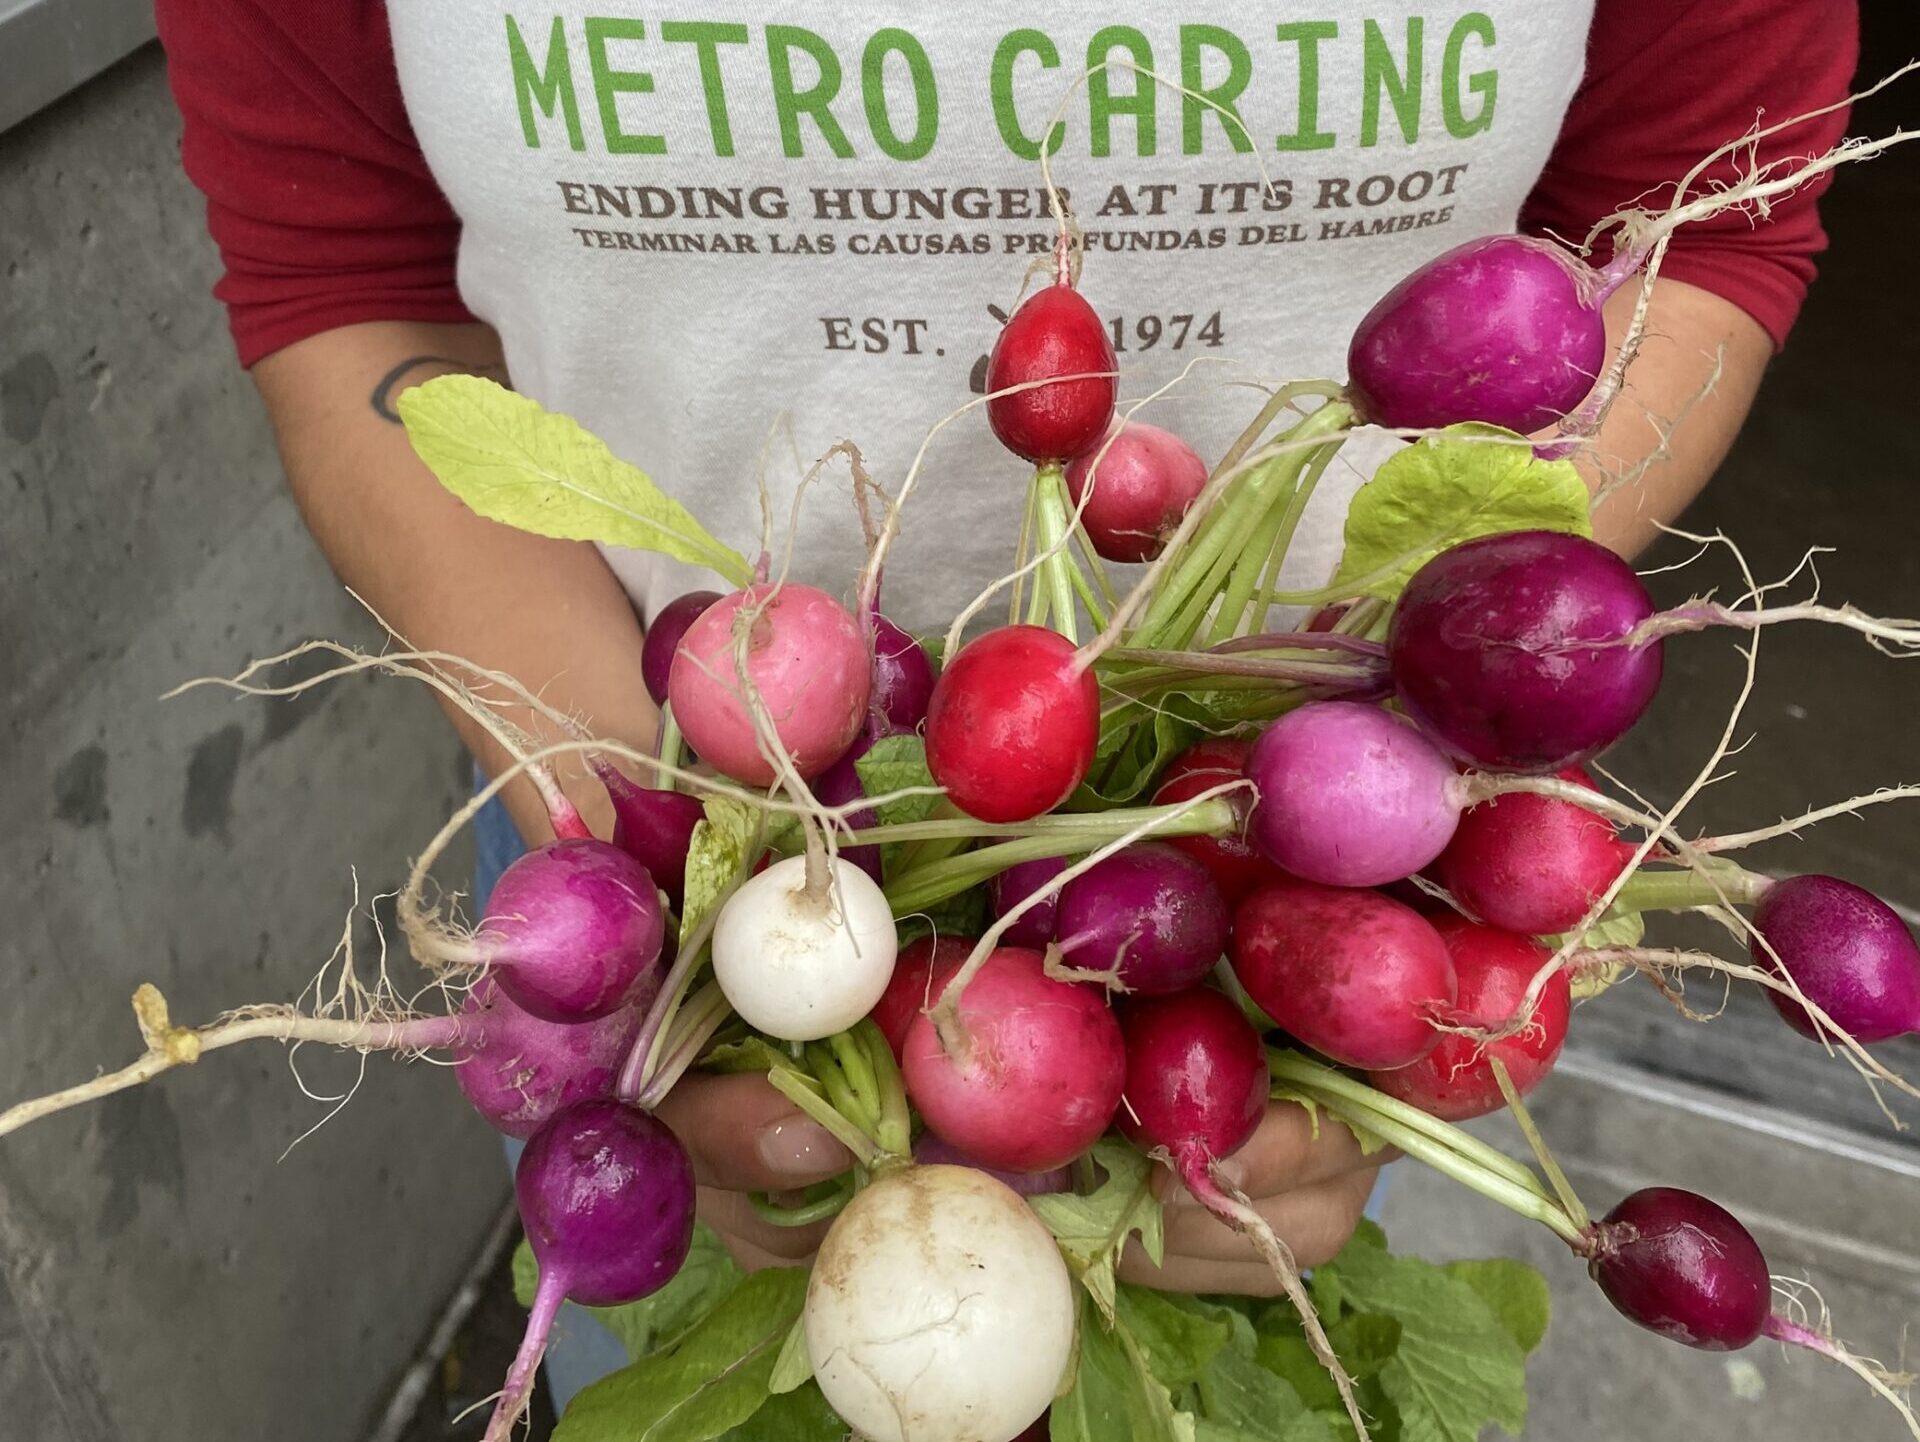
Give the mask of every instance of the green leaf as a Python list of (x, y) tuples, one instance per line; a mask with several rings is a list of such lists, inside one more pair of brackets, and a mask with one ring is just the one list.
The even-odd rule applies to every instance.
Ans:
[(1210, 1316), (1178, 1306), (1164, 1294), (1138, 1286), (1120, 1285), (1117, 1294), (1117, 1321), (1134, 1339), (1154, 1376), (1172, 1392), (1197, 1382), (1216, 1356), (1231, 1343), (1233, 1325), (1223, 1316)]
[(776, 1395), (791, 1393), (813, 1378), (814, 1368), (806, 1343), (801, 1319), (796, 1318), (783, 1343), (769, 1381), (770, 1391)]
[(1090, 1195), (1052, 1194), (1030, 1197), (1030, 1205), (1058, 1241), (1067, 1258), (1108, 1323), (1117, 1315), (1116, 1263), (1127, 1238), (1137, 1232), (1146, 1255), (1158, 1266), (1164, 1254), (1162, 1205), (1151, 1188), (1152, 1163), (1128, 1143), (1108, 1137), (1096, 1144), (1092, 1157), (1105, 1174), (1105, 1181)]
[(585, 1389), (569, 1406), (554, 1435), (554, 1442), (710, 1442), (751, 1419), (768, 1400), (770, 1378), (785, 1338), (801, 1311), (808, 1273), (795, 1267), (751, 1273), (715, 1310), (672, 1343)]
[(748, 1035), (740, 1039), (714, 1046), (698, 1060), (698, 1066), (703, 1070), (725, 1074), (772, 1071), (776, 1067), (792, 1065), (792, 1057), (777, 1045), (758, 1035)]
[[(638, 1302), (619, 1307), (586, 1310), (620, 1339), (631, 1359), (637, 1359), (680, 1334), (710, 1312), (738, 1285), (743, 1275), (716, 1234), (703, 1224), (697, 1224), (687, 1260), (672, 1280), (654, 1294)], [(530, 1306), (539, 1271), (530, 1248), (523, 1240), (515, 1252), (512, 1265), (516, 1298), (523, 1307)]]
[(705, 818), (695, 826), (689, 846), (681, 924), (683, 934), (691, 933), (703, 921), (745, 861), (758, 829), (759, 815), (743, 803), (721, 796), (710, 796), (705, 801)]
[(1176, 1408), (1166, 1388), (1152, 1374), (1141, 1351), (1123, 1327), (1107, 1328), (1095, 1313), (1091, 1300), (1082, 1306), (1078, 1330), (1078, 1355), (1071, 1389), (1053, 1403), (1049, 1427), (1050, 1442), (1195, 1442), (1194, 1418)]
[(1551, 1292), (1547, 1280), (1532, 1267), (1510, 1258), (1456, 1261), (1441, 1268), (1449, 1275), (1473, 1288), (1524, 1353), (1532, 1353), (1543, 1341), (1551, 1319)]
[(1325, 1420), (1308, 1408), (1301, 1396), (1286, 1380), (1231, 1349), (1216, 1356), (1199, 1382), (1202, 1411), (1196, 1426), (1196, 1442), (1332, 1442)]
[(1332, 589), (1392, 599), (1398, 595), (1414, 572), (1437, 552), (1476, 537), (1517, 530), (1545, 529), (1590, 537), (1589, 492), (1570, 461), (1540, 461), (1519, 435), (1494, 427), (1470, 424), (1449, 427), (1444, 434), (1427, 437), (1390, 457), (1356, 493), (1346, 517), (1344, 554)]
[(396, 405), (414, 450), (445, 487), (477, 514), (540, 535), (653, 551), (711, 569), (736, 586), (749, 585), (754, 575), (745, 558), (713, 537), (679, 503), (660, 490), (644, 472), (614, 456), (607, 446), (577, 423), (495, 383), (468, 374), (437, 377), (402, 393)]
[(977, 938), (987, 926), (988, 896), (985, 887), (975, 887), (899, 919), (897, 927), (900, 943), (904, 945), (922, 935), (931, 934), (947, 937)]
[(809, 1382), (793, 1391), (775, 1394), (746, 1422), (722, 1435), (720, 1442), (846, 1442), (848, 1428), (828, 1405), (816, 1384)]
[[(915, 734), (903, 734), (881, 738), (853, 764), (868, 797), (914, 787), (936, 787), (927, 764), (924, 738)], [(941, 799), (938, 793), (900, 798), (875, 808), (878, 822), (888, 825), (927, 820)]]

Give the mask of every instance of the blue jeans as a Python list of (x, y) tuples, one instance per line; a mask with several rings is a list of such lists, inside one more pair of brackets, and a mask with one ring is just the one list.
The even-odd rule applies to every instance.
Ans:
[[(545, 1360), (546, 1383), (555, 1415), (562, 1413), (573, 1397), (591, 1383), (627, 1365), (628, 1357), (618, 1338), (582, 1307), (565, 1306), (557, 1320)], [(476, 815), (473, 825), (476, 852), (472, 910), (478, 915), (503, 871), (526, 849), (500, 798), (495, 797)], [(516, 1165), (525, 1143), (506, 1137), (505, 1146), (510, 1165)]]

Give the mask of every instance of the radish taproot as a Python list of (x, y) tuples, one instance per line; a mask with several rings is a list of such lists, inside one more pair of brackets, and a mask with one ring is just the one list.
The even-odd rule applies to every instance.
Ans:
[(596, 1020), (570, 1024), (547, 1021), (526, 1012), (501, 991), (493, 977), (483, 977), (470, 989), (461, 1007), (466, 1022), (452, 1048), (454, 1078), (469, 1102), (496, 1131), (525, 1140), (558, 1111), (576, 1101), (610, 1096), (659, 979), (654, 973), (655, 987), (640, 990), (622, 1008)]
[(1025, 300), (1005, 323), (990, 353), (986, 373), (988, 422), (994, 434), (1012, 453), (1038, 465), (1066, 462), (1098, 443), (1113, 417), (1116, 387), (1114, 350), (1099, 315), (1073, 287), (1066, 272), (1064, 252), (1057, 280)]
[[(1571, 997), (1569, 973), (1563, 968), (1551, 974), (1522, 1031), (1489, 1044), (1462, 1033), (1444, 1033), (1429, 1052), (1404, 1066), (1372, 1072), (1368, 1080), (1381, 1091), (1444, 1120), (1458, 1121), (1489, 1114), (1507, 1104), (1492, 1065), (1497, 1060), (1506, 1070), (1515, 1092), (1523, 1097), (1534, 1089), (1556, 1062), (1569, 1024)], [(1503, 1026), (1522, 1004), (1529, 985), (1552, 953), (1532, 938), (1478, 924), (1456, 914), (1429, 918), (1449, 952), (1457, 983), (1457, 1003), (1443, 1020), (1458, 1027), (1496, 1028)]]
[(548, 1022), (587, 1022), (619, 1009), (650, 984), (657, 985), (665, 922), (654, 880), (640, 863), (612, 845), (592, 839), (566, 839), (549, 843), (520, 856), (503, 872), (490, 895), (479, 927), (461, 951), (463, 960), (484, 964), (502, 992), (530, 1014)]
[(1122, 848), (1067, 883), (1058, 894), (1055, 933), (1063, 955), (1078, 970), (1110, 974), (1117, 989), (1148, 995), (1176, 992), (1194, 984), (1209, 972), (1224, 952), (1232, 916), (1206, 868), (1189, 856), (1161, 843), (1141, 842)]
[(825, 871), (810, 877), (808, 856), (778, 860), (744, 882), (721, 908), (711, 940), (713, 974), (731, 1006), (751, 1027), (788, 1042), (818, 1040), (847, 1029), (868, 1014), (886, 991), (897, 955), (897, 937), (887, 900), (877, 884), (859, 867), (843, 858), (825, 859)]
[(1339, 1063), (1372, 1071), (1406, 1066), (1432, 1051), (1442, 1036), (1433, 1023), (1451, 1012), (1458, 999), (1458, 985), (1449, 951), (1430, 921), (1399, 902), (1373, 891), (1343, 889), (1287, 878), (1266, 883), (1241, 902), (1235, 913), (1230, 955), (1233, 972), (1254, 1003), (1294, 1038)]
[[(1274, 875), (1274, 867), (1247, 838), (1248, 822), (1256, 797), (1249, 789), (1241, 788), (1223, 793), (1238, 822), (1233, 831), (1221, 836), (1191, 836), (1170, 838), (1166, 843), (1190, 855), (1207, 869), (1229, 905), (1235, 904), (1258, 884)], [(1229, 782), (1242, 779), (1254, 743), (1236, 738), (1209, 738), (1178, 754), (1164, 769), (1152, 798), (1153, 805), (1169, 805), (1189, 800)]]
[(1075, 790), (1091, 765), (1098, 742), (1100, 695), (1092, 668), (1077, 665), (1074, 643), (1056, 632), (1037, 626), (1015, 625), (988, 632), (963, 647), (944, 668), (935, 685), (926, 723), (927, 762), (934, 781), (945, 788), (951, 801), (969, 815), (987, 822), (1023, 822), (1055, 808)]
[(828, 1231), (813, 1266), (801, 1320), (807, 1351), (825, 1400), (854, 1433), (870, 1442), (1012, 1442), (1049, 1408), (1068, 1367), (1076, 1333), (1073, 1283), (1053, 1237), (1018, 1194), (973, 1166), (909, 1166), (885, 1173), (854, 1197)]
[[(1621, 840), (1613, 826), (1595, 813), (1569, 801), (1531, 793), (1513, 793), (1468, 807), (1434, 869), (1440, 883), (1469, 911), (1495, 927), (1535, 936), (1569, 931), (1580, 924), (1597, 898), (1603, 895), (1633, 859), (1635, 847)], [(1578, 767), (1562, 769), (1560, 778), (1596, 790), (1592, 777)]]
[(1116, 418), (1105, 437), (1066, 466), (1065, 479), (1069, 496), (1078, 508), (1080, 521), (1096, 553), (1106, 560), (1124, 563), (1152, 561), (1161, 553), (1185, 514), (1207, 485), (1207, 465), (1186, 442), (1173, 433), (1137, 420)]
[[(1920, 949), (1900, 916), (1871, 892), (1835, 877), (1813, 874), (1773, 881), (1763, 892), (1756, 907), (1751, 952), (1756, 965), (1786, 976), (1834, 1025), (1860, 1043), (1879, 1042), (1920, 1032)], [(1781, 1017), (1797, 1031), (1818, 1041), (1829, 1035), (1795, 998), (1770, 988), (1765, 993)]]
[(667, 603), (652, 619), (645, 629), (641, 660), (643, 682), (656, 705), (665, 705), (668, 699), (670, 674), (674, 656), (686, 632), (704, 611), (723, 598), (719, 592), (700, 590), (686, 593)]
[[(803, 780), (816, 776), (845, 752), (866, 720), (871, 688), (871, 659), (858, 625), (839, 602), (817, 588), (787, 582), (778, 586), (756, 585), (717, 600), (689, 625), (673, 658), (668, 695), (675, 719), (695, 753), (723, 774), (748, 785), (765, 786), (776, 780), (776, 769), (762, 751), (747, 690), (755, 692), (780, 743)], [(744, 679), (737, 656), (736, 618), (748, 627)]]
[(550, 1118), (528, 1142), (516, 1168), (515, 1195), (522, 1223), (540, 1272), (526, 1332), (485, 1433), (485, 1442), (506, 1442), (525, 1407), (556, 1316), (566, 1300), (593, 1307), (627, 1305), (654, 1293), (674, 1277), (690, 1252), (694, 1222), (694, 1178), (690, 1157), (669, 1129), (649, 1113), (609, 1098), (577, 1102)]
[(1119, 1027), (1099, 988), (1047, 977), (1040, 952), (1003, 946), (990, 953), (964, 989), (959, 1002), (960, 1044), (950, 1053), (930, 1015), (918, 1014), (909, 1028), (901, 1063), (908, 1095), (930, 1128), (985, 1166), (1020, 1172), (1044, 1171), (1067, 1164), (1090, 1148), (1112, 1121), (1124, 1082), (1125, 1057)]

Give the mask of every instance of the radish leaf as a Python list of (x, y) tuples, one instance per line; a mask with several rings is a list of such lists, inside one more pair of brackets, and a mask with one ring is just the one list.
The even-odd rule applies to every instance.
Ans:
[(1116, 1263), (1127, 1238), (1138, 1232), (1144, 1252), (1158, 1266), (1163, 1256), (1162, 1205), (1151, 1188), (1152, 1164), (1129, 1144), (1109, 1137), (1096, 1144), (1092, 1156), (1106, 1177), (1096, 1190), (1085, 1197), (1066, 1193), (1037, 1195), (1029, 1199), (1030, 1205), (1053, 1235), (1109, 1325), (1116, 1315)]

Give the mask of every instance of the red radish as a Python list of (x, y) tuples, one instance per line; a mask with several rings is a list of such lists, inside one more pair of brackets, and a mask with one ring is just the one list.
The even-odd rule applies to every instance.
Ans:
[(1123, 1099), (1116, 1121), (1121, 1131), (1145, 1151), (1165, 1148), (1182, 1183), (1202, 1202), (1219, 1195), (1212, 1164), (1237, 1151), (1252, 1137), (1265, 1113), (1270, 1083), (1261, 1039), (1233, 1002), (1217, 991), (1196, 988), (1165, 996), (1126, 1000), (1118, 1011), (1128, 1061)]
[(1231, 922), (1230, 910), (1204, 867), (1184, 853), (1156, 843), (1135, 843), (1111, 855), (1071, 881), (1060, 891), (1055, 928), (1061, 949), (1072, 966), (1095, 972), (1116, 971), (1120, 988), (1147, 996), (1174, 992), (1194, 984), (1210, 972), (1225, 950)]
[[(1461, 1034), (1443, 1033), (1432, 1050), (1406, 1066), (1371, 1073), (1374, 1087), (1444, 1120), (1459, 1121), (1498, 1111), (1506, 1103), (1491, 1064), (1496, 1059), (1505, 1067), (1515, 1091), (1524, 1097), (1546, 1076), (1558, 1058), (1572, 1011), (1568, 972), (1560, 970), (1550, 978), (1523, 1031), (1489, 1045)], [(1504, 1025), (1522, 1005), (1530, 982), (1552, 953), (1531, 938), (1474, 923), (1456, 914), (1430, 919), (1448, 950), (1457, 979), (1458, 1001), (1448, 1019), (1452, 1024), (1492, 1028)]]
[(1047, 978), (1039, 952), (1005, 946), (992, 952), (964, 990), (958, 1010), (965, 1041), (956, 1054), (948, 1054), (930, 1016), (918, 1015), (909, 1029), (902, 1066), (908, 1094), (930, 1128), (984, 1166), (1020, 1172), (1046, 1171), (1067, 1164), (1091, 1147), (1112, 1121), (1124, 1080), (1125, 1060), (1119, 1027), (1098, 988)]
[[(990, 907), (996, 919), (1001, 918), (1035, 892), (1049, 885), (1071, 864), (1067, 858), (1055, 857), (1016, 863), (993, 877), (989, 883)], [(1039, 950), (1054, 939), (1059, 895), (1057, 891), (1021, 914), (1001, 935), (1002, 944)]]
[(491, 976), (481, 978), (468, 993), (461, 1007), (465, 1024), (453, 1048), (455, 1080), (474, 1108), (498, 1131), (521, 1140), (528, 1137), (558, 1111), (576, 1101), (611, 1096), (621, 1068), (659, 984), (658, 972), (651, 972), (650, 981), (625, 1007), (596, 1020), (573, 1024), (544, 1021), (520, 1008), (500, 990)]
[[(1117, 562), (1145, 562), (1157, 557), (1207, 483), (1207, 466), (1188, 444), (1177, 435), (1143, 422), (1116, 417), (1106, 436), (1072, 461), (1065, 471), (1066, 485), (1094, 550), (1105, 559)], [(1092, 497), (1081, 504), (1091, 482)]]
[[(1247, 839), (1248, 820), (1254, 804), (1254, 794), (1245, 788), (1224, 793), (1237, 821), (1235, 831), (1223, 836), (1172, 837), (1166, 843), (1196, 859), (1208, 870), (1228, 905), (1235, 904), (1258, 884), (1274, 875), (1274, 868)], [(1226, 783), (1243, 778), (1254, 743), (1236, 738), (1213, 738), (1198, 743), (1175, 757), (1166, 767), (1151, 801), (1155, 806), (1184, 802)]]
[(1116, 362), (1107, 331), (1096, 312), (1062, 274), (1058, 281), (1033, 295), (1019, 306), (1003, 328), (989, 356), (986, 379), (989, 393), (1056, 377), (1081, 377), (992, 397), (986, 407), (991, 430), (1012, 453), (1037, 464), (1060, 463), (1082, 454), (1099, 440), (1113, 418)]
[(630, 1304), (658, 1290), (676, 1275), (688, 1254), (693, 1236), (695, 1191), (692, 1162), (670, 1130), (648, 1112), (608, 1099), (577, 1102), (554, 1116), (529, 1140), (516, 1169), (515, 1198), (528, 1241), (539, 1266), (539, 1279), (524, 1338), (488, 1426), (484, 1442), (506, 1442), (525, 1407), (556, 1316), (565, 1300), (596, 1308)]
[(1533, 531), (1486, 536), (1443, 551), (1416, 573), (1399, 599), (1388, 634), (1389, 660), (1397, 695), (1409, 714), (1451, 754), (1490, 769), (1548, 774), (1593, 757), (1625, 734), (1650, 705), (1662, 675), (1662, 643), (1618, 644), (1654, 611), (1653, 603), (1630, 566), (1589, 539), (1555, 532)]
[(946, 1165), (972, 1167), (993, 1177), (1018, 1195), (1025, 1196), (1054, 1194), (1072, 1190), (1072, 1172), (1066, 1167), (1035, 1173), (1004, 1171), (984, 1166), (928, 1130), (913, 1145), (914, 1161), (920, 1165)]
[(886, 1039), (897, 1063), (901, 1059), (905, 1040), (915, 1017), (932, 1004), (947, 979), (965, 962), (975, 944), (972, 938), (921, 936), (899, 950), (889, 983), (869, 1014)]
[(1266, 884), (1242, 902), (1235, 914), (1230, 960), (1235, 974), (1253, 1002), (1294, 1038), (1337, 1062), (1371, 1071), (1406, 1066), (1432, 1051), (1441, 1037), (1432, 1021), (1451, 1012), (1458, 999), (1458, 985), (1448, 949), (1431, 923), (1411, 909), (1376, 892), (1328, 887), (1288, 878)]
[(1093, 671), (1076, 666), (1074, 643), (1052, 630), (1019, 624), (988, 632), (962, 648), (944, 669), (935, 685), (926, 728), (928, 766), (935, 781), (947, 789), (950, 800), (967, 814), (987, 822), (1018, 822), (1052, 811), (1074, 791), (1092, 763), (1098, 739), (1100, 695)]
[(772, 784), (776, 771), (761, 753), (736, 658), (735, 619), (745, 607), (764, 605), (748, 631), (746, 673), (764, 704), (780, 742), (803, 778), (817, 776), (846, 751), (866, 719), (871, 686), (871, 661), (858, 625), (839, 602), (816, 588), (789, 582), (780, 586), (756, 585), (715, 602), (689, 626), (674, 657), (668, 693), (675, 719), (697, 755), (727, 776), (755, 787)]
[[(1768, 947), (1755, 940), (1750, 944), (1755, 963), (1777, 973), (1783, 969), (1808, 999), (1854, 1040), (1868, 1044), (1920, 1032), (1920, 950), (1900, 917), (1872, 893), (1835, 877), (1815, 874), (1777, 880), (1761, 896), (1753, 918)], [(1788, 1024), (1809, 1037), (1821, 1040), (1825, 1034), (1797, 1000), (1769, 988), (1765, 995)]]
[(1252, 839), (1269, 859), (1290, 874), (1332, 886), (1372, 886), (1406, 878), (1433, 862), (1451, 839), (1463, 805), (1460, 778), (1449, 761), (1412, 727), (1378, 707), (1347, 700), (1307, 704), (1273, 722), (1256, 742), (1246, 767), (1260, 794), (1249, 821)]
[(1468, 241), (1421, 266), (1376, 303), (1358, 325), (1348, 350), (1349, 393), (1366, 420), (1393, 429), (1423, 429), (1477, 420), (1527, 434), (1551, 425), (1576, 408), (1600, 379), (1609, 353), (1601, 304), (1626, 275), (1596, 271), (1552, 241), (1508, 234)]
[[(1560, 933), (1575, 928), (1631, 861), (1636, 848), (1620, 840), (1613, 826), (1590, 810), (1570, 802), (1528, 793), (1513, 793), (1469, 807), (1435, 868), (1439, 881), (1466, 908), (1495, 927), (1532, 935)], [(1592, 778), (1578, 767), (1562, 769), (1560, 778), (1597, 791)]]
[(665, 605), (646, 627), (641, 660), (643, 682), (656, 705), (667, 703), (669, 690), (669, 679), (673, 658), (686, 631), (705, 610), (722, 598), (720, 593), (702, 590), (686, 593)]
[(642, 864), (676, 909), (683, 901), (686, 862), (695, 826), (704, 818), (704, 806), (697, 798), (676, 792), (639, 786), (604, 760), (595, 757), (591, 764), (609, 797), (614, 811), (613, 844)]
[(930, 657), (917, 640), (885, 617), (875, 613), (872, 619), (874, 629), (869, 729), (876, 735), (917, 732), (924, 722), (936, 679)]
[(611, 845), (588, 838), (550, 842), (519, 857), (501, 874), (466, 953), (485, 965), (503, 993), (531, 1015), (549, 1022), (583, 1022), (602, 1017), (626, 1005), (644, 989), (658, 984), (657, 970), (664, 934), (664, 921), (654, 880), (635, 859)]
[(1708, 1351), (1734, 1351), (1755, 1341), (1770, 1317), (1771, 1282), (1765, 1257), (1747, 1229), (1727, 1211), (1706, 1198), (1681, 1189), (1658, 1187), (1640, 1190), (1626, 1197), (1594, 1229), (1589, 1270), (1614, 1307), (1631, 1320), (1678, 1343)]

